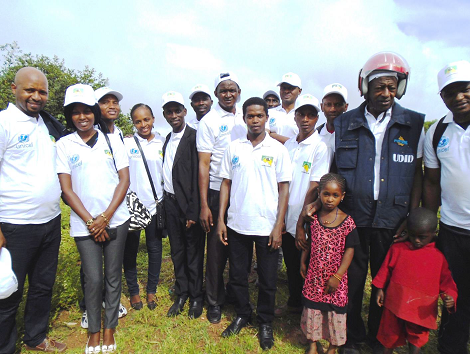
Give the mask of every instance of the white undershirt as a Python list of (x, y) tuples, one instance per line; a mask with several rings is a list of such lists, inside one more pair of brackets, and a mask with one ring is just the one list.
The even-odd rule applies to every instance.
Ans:
[(170, 138), (166, 147), (165, 158), (163, 164), (163, 170), (164, 190), (169, 193), (174, 194), (173, 181), (172, 172), (175, 155), (180, 142), (186, 129), (186, 124), (182, 131), (178, 133), (171, 132)]

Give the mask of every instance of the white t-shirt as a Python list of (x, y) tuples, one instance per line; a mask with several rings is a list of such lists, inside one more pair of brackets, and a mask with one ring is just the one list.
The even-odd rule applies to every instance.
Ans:
[(187, 125), (196, 130), (198, 130), (199, 124), (200, 121), (198, 121), (196, 116), (194, 115), (189, 116), (189, 118), (187, 114), (185, 121), (186, 120)]
[(243, 124), (244, 126), (243, 117), (240, 109), (237, 109), (235, 115), (224, 110), (220, 106), (218, 102), (212, 108), (201, 120), (197, 132), (197, 137), (196, 142), (198, 152), (211, 153), (209, 175), (210, 179), (209, 188), (215, 190), (220, 190), (220, 186), (222, 179), (218, 177), (218, 171), (225, 151), (232, 140), (232, 129), (237, 125), (237, 136), (242, 138)]
[(280, 143), (271, 138), (267, 133), (265, 139), (255, 147), (245, 138), (238, 139), (232, 142), (226, 150), (221, 166), (219, 177), (232, 180), (228, 213), (227, 226), (238, 233), (246, 235), (269, 236), (273, 229), (276, 220), (278, 208), (278, 183), (291, 181), (292, 175), (292, 170), (287, 149)]
[[(135, 192), (140, 200), (152, 215), (156, 214), (156, 204), (148, 176), (138, 147), (133, 137), (124, 139), (124, 143), (129, 161), (130, 185), (129, 189)], [(162, 168), (163, 156), (162, 148), (165, 140), (157, 134), (151, 141), (141, 138), (136, 132), (136, 136), (143, 150), (152, 179), (157, 196), (159, 200), (163, 197), (163, 172)]]
[[(388, 109), (386, 112), (382, 113), (376, 118), (368, 111), (366, 106), (365, 111), (365, 117), (368, 123), (369, 127), (375, 138), (375, 146), (374, 177), (374, 200), (378, 200), (379, 195), (380, 181), (380, 172), (381, 152), (386, 129), (390, 121), (392, 113), (392, 108)], [(419, 139), (417, 151), (417, 158), (423, 157), (423, 150), (425, 133), (423, 128)]]
[(335, 132), (331, 133), (329, 132), (325, 123), (321, 130), (318, 134), (322, 141), (333, 151), (334, 151), (335, 143)]
[(50, 135), (42, 118), (31, 117), (25, 114), (14, 105), (10, 103), (7, 108), (0, 113), (0, 222), (19, 224), (42, 224), (48, 222), (60, 214), (60, 187), (55, 167), (56, 147), (55, 139)]
[(470, 231), (470, 189), (468, 183), (468, 177), (470, 173), (470, 126), (465, 130), (453, 121), (453, 114), (449, 111), (444, 120), (445, 123), (449, 123), (440, 140), (437, 149), (437, 157), (433, 147), (432, 142), (437, 122), (430, 127), (426, 135), (424, 150), (424, 163), (426, 168), (441, 168), (441, 177), (440, 181), (442, 205), (441, 206), (441, 221), (447, 225), (466, 229)]
[(281, 104), (280, 106), (272, 108), (268, 110), (269, 117), (268, 122), (270, 131), (289, 138), (297, 137), (299, 130), (295, 121), (295, 109), (292, 109), (288, 114)]
[(165, 159), (163, 165), (163, 170), (164, 190), (169, 193), (174, 194), (172, 170), (175, 156), (179, 145), (186, 129), (186, 124), (182, 131), (178, 133), (171, 132), (170, 138), (166, 147), (165, 155)]
[(293, 172), (292, 179), (289, 188), (289, 198), (288, 207), (286, 215), (286, 231), (295, 237), (297, 221), (302, 210), (306, 194), (308, 190), (311, 181), (318, 182), (323, 175), (329, 172), (332, 155), (332, 152), (320, 138), (317, 132), (298, 144), (295, 138), (288, 139), (284, 145), (289, 152)]
[[(128, 160), (124, 145), (118, 135), (108, 135), (113, 150), (116, 169), (114, 165), (113, 157), (103, 133), (99, 130), (96, 144), (92, 147), (88, 146), (79, 136), (76, 132), (65, 137), (57, 142), (57, 173), (71, 174), (72, 188), (88, 211), (93, 217), (97, 217), (107, 209), (112, 199), (119, 180), (117, 171), (129, 166)], [(71, 209), (70, 224), (71, 237), (90, 235), (85, 222)], [(126, 222), (130, 218), (125, 198), (110, 220), (110, 227), (114, 228)]]

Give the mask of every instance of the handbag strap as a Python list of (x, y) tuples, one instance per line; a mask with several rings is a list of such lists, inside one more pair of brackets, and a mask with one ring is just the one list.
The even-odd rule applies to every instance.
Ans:
[(115, 161), (114, 156), (113, 150), (110, 142), (109, 138), (106, 133), (103, 133), (104, 136), (110, 149), (111, 154), (113, 159), (113, 163), (116, 171), (118, 174), (118, 172)]
[(142, 148), (139, 142), (137, 137), (134, 134), (134, 139), (136, 143), (142, 157), (143, 162), (149, 179), (152, 190), (154, 197), (154, 198), (158, 205), (158, 197), (154, 187), (153, 181), (150, 173), (146, 159)]

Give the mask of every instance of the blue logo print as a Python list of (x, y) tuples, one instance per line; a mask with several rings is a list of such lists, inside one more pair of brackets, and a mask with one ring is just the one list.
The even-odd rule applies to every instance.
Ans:
[(239, 161), (239, 157), (235, 155), (232, 159), (232, 164), (234, 165), (238, 163)]
[(270, 118), (269, 121), (269, 125), (273, 125), (275, 122), (275, 118)]
[(132, 155), (137, 154), (139, 154), (139, 150), (134, 148), (132, 148), (131, 147), (130, 152)]
[(438, 144), (438, 148), (441, 148), (447, 146), (449, 143), (449, 138), (443, 135), (440, 140)]
[(224, 133), (228, 131), (228, 126), (226, 125), (221, 125), (219, 129), (221, 133)]
[(29, 135), (25, 134), (21, 134), (18, 138), (18, 142), (21, 143), (25, 143), (29, 141)]
[(80, 158), (78, 154), (76, 154), (70, 157), (70, 162), (71, 164), (75, 164), (79, 159)]

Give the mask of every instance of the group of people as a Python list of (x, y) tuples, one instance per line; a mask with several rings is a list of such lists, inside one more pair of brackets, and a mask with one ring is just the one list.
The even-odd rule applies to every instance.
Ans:
[[(464, 61), (449, 63), (438, 74), (438, 91), (450, 112), (424, 133), (424, 115), (402, 107), (395, 101), (405, 94), (409, 76), (408, 63), (397, 53), (384, 52), (371, 56), (359, 73), (359, 91), (365, 102), (349, 112), (346, 87), (336, 82), (325, 87), (321, 101), (310, 94), (302, 94), (302, 80), (294, 73), (283, 74), (278, 90), (269, 90), (261, 97), (248, 98), (240, 108), (241, 84), (232, 71), (218, 74), (212, 92), (207, 85), (195, 85), (189, 97), (195, 117), (187, 120), (187, 103), (181, 94), (172, 90), (162, 95), (161, 110), (172, 131), (163, 139), (154, 129), (155, 118), (150, 106), (139, 102), (130, 111), (136, 134), (126, 138), (115, 124), (123, 94), (107, 87), (94, 90), (90, 85), (76, 84), (66, 90), (64, 106), (67, 129), (43, 110), (48, 100), (48, 84), (44, 73), (29, 67), (18, 70), (12, 87), (16, 102), (0, 113), (0, 250), (7, 247), (12, 257), (12, 267), (18, 279), (18, 291), (0, 302), (0, 353), (14, 353), (17, 337), (15, 319), (27, 274), (29, 285), (25, 314), (25, 343), (28, 350), (64, 351), (66, 346), (46, 336), (60, 241), (60, 196), (71, 208), (70, 231), (81, 257), (84, 320), (89, 333), (84, 353), (112, 352), (117, 349), (114, 334), (119, 318), (127, 311), (120, 304), (122, 266), (129, 291), (131, 307), (136, 311), (144, 308), (138, 287), (136, 261), (141, 231), (129, 231), (129, 212), (125, 196), (132, 190), (152, 217), (145, 231), (148, 256), (147, 308), (155, 309), (162, 254), (163, 220), (168, 234), (175, 277), (174, 302), (166, 314), (170, 317), (180, 315), (188, 301), (188, 317), (200, 318), (206, 301), (208, 322), (220, 323), (225, 303), (234, 303), (236, 315), (220, 336), (237, 335), (252, 319), (248, 282), (255, 244), (259, 290), (256, 314), (260, 347), (267, 350), (275, 345), (272, 324), (276, 316), (286, 312), (301, 313), (300, 324), (311, 354), (320, 352), (319, 339), (329, 340), (328, 353), (359, 353), (364, 342), (376, 353), (389, 353), (408, 342), (410, 353), (418, 353), (428, 339), (429, 330), (436, 328), (438, 297), (442, 298), (444, 306), (439, 333), (439, 353), (466, 353), (470, 323), (470, 281), (466, 275), (470, 265), (466, 256), (470, 243), (470, 191), (463, 176), (470, 171), (470, 62)], [(289, 296), (286, 306), (275, 308), (278, 257), (282, 247), (287, 272)], [(373, 278), (367, 330), (361, 316), (363, 295), (369, 266)], [(229, 260), (229, 280), (225, 285), (223, 273)], [(436, 244), (437, 214), (440, 205), (441, 219)], [(316, 126), (321, 111), (327, 123)], [(105, 315), (101, 335), (101, 307)]]

